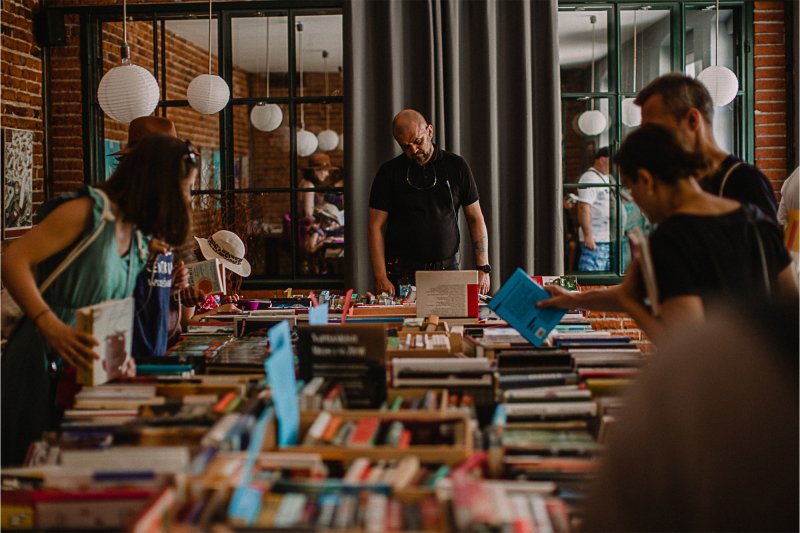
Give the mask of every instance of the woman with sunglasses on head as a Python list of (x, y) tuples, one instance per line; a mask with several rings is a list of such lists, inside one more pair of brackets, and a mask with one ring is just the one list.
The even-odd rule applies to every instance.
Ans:
[[(42, 432), (56, 423), (55, 392), (62, 366), (88, 366), (92, 364), (97, 339), (74, 328), (76, 309), (112, 299), (122, 299), (131, 295), (136, 278), (148, 260), (148, 239), (154, 236), (175, 247), (187, 240), (191, 225), (189, 198), (192, 183), (199, 171), (199, 156), (190, 143), (160, 134), (144, 138), (120, 163), (112, 176), (97, 187), (86, 186), (45, 205), (40, 214), (40, 222), (24, 236), (3, 250), (2, 281), (26, 315), (10, 336), (2, 358), (2, 465), (19, 464), (23, 461), (29, 442), (39, 439)], [(37, 286), (77, 247), (83, 249), (42, 294)]]
[(780, 229), (756, 207), (708, 193), (701, 189), (696, 179), (706, 163), (701, 156), (685, 151), (670, 131), (662, 126), (648, 123), (632, 133), (624, 141), (614, 159), (619, 169), (622, 184), (628, 188), (635, 202), (651, 222), (658, 225), (649, 240), (661, 316), (655, 316), (643, 303), (642, 263), (634, 258), (627, 270), (624, 282), (613, 288), (574, 293), (547, 287), (554, 297), (539, 304), (541, 308), (551, 306), (627, 312), (656, 344), (677, 324), (697, 324), (703, 321), (707, 304), (713, 300), (742, 303), (769, 299), (777, 295), (797, 298), (797, 287), (791, 273), (789, 254), (783, 244)]

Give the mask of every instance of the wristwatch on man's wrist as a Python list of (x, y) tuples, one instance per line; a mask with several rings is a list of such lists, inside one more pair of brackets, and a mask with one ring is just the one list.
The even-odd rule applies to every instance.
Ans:
[(487, 265), (480, 265), (476, 267), (477, 270), (488, 274), (491, 273), (492, 269), (490, 265), (486, 264)]

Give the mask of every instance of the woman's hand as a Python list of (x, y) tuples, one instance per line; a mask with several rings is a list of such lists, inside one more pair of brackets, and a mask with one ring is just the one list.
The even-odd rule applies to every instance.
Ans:
[(223, 304), (234, 304), (240, 300), (240, 296), (237, 294), (229, 294), (227, 295), (222, 295), (220, 299), (220, 303)]
[(630, 263), (626, 270), (624, 279), (620, 286), (618, 296), (620, 304), (627, 309), (631, 303), (641, 303), (644, 295), (644, 288), (642, 283), (641, 266), (638, 258), (634, 258)]
[(174, 295), (189, 287), (189, 272), (183, 261), (178, 261), (175, 265), (172, 272), (172, 286), (171, 293)]
[(99, 344), (94, 336), (71, 327), (63, 322), (52, 312), (48, 312), (36, 320), (36, 325), (49, 346), (68, 363), (76, 368), (90, 368), (94, 360), (100, 359), (93, 349)]
[(181, 301), (183, 306), (192, 308), (205, 301), (207, 296), (197, 287), (189, 286), (180, 290)]
[(567, 309), (571, 309), (580, 308), (579, 292), (568, 291), (559, 286), (553, 285), (547, 285), (542, 287), (549, 292), (551, 296), (551, 298), (537, 302), (537, 307), (545, 308), (550, 307), (555, 307)]
[[(214, 314), (223, 313), (221, 314), (230, 313), (240, 313), (242, 312), (237, 306), (232, 303), (227, 303), (219, 306), (211, 310)], [(237, 299), (238, 301), (238, 296)]]

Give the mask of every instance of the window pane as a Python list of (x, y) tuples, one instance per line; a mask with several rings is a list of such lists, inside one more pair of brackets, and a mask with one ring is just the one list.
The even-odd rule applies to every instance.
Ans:
[[(231, 19), (232, 43), (232, 58), (234, 73), (234, 85), (232, 93), (235, 98), (272, 97), (284, 97), (288, 95), (288, 20), (286, 16), (264, 16)], [(269, 87), (266, 78), (267, 64), (269, 64)]]
[(720, 9), (719, 16), (719, 37), (716, 41), (716, 27), (717, 19), (715, 10), (696, 10), (686, 9), (685, 43), (686, 51), (686, 74), (695, 77), (701, 73), (704, 69), (715, 64), (729, 68), (740, 78), (739, 66), (736, 60), (736, 52), (734, 34), (737, 29), (736, 20), (733, 9)]
[[(315, 187), (334, 186), (342, 186), (337, 182), (340, 177), (343, 160), (342, 140), (343, 132), (343, 111), (342, 104), (336, 104), (299, 104), (297, 110), (298, 122), (301, 126), (305, 124), (306, 133), (298, 133), (298, 170), (298, 186), (308, 187), (308, 184), (302, 185), (300, 184), (304, 177), (303, 170), (308, 168), (309, 160), (313, 157), (318, 163), (320, 159), (327, 165), (326, 157), (337, 172), (321, 179), (308, 179)], [(309, 143), (308, 148), (316, 147), (310, 154), (303, 150), (305, 143)], [(336, 177), (333, 183), (329, 180)]]
[(190, 107), (166, 107), (166, 117), (175, 123), (178, 138), (190, 140), (201, 154), (202, 162), (201, 177), (195, 181), (194, 190), (222, 190), (222, 174), (219, 127), (219, 114), (209, 115), (201, 114)]
[[(341, 79), (340, 68), (343, 64), (342, 25), (342, 14), (336, 14), (297, 16), (296, 21), (296, 67), (299, 73), (302, 68), (303, 78), (298, 78), (297, 94), (307, 96), (326, 96), (325, 91), (326, 73), (328, 86), (328, 95), (336, 95), (335, 91), (341, 91)], [(303, 32), (298, 31), (302, 24)], [(323, 57), (326, 52), (328, 57)]]
[[(192, 208), (192, 235), (207, 238), (217, 231), (225, 228), (222, 206), (223, 202), (222, 193), (216, 194), (205, 194), (193, 195), (191, 204)], [(195, 248), (193, 242), (191, 248)]]
[[(209, 73), (208, 63), (209, 59), (209, 23), (207, 17), (202, 19), (182, 20), (168, 20), (164, 23), (165, 31), (163, 47), (166, 55), (166, 100), (185, 100), (188, 86), (193, 79), (200, 75)], [(210, 45), (211, 55), (211, 74), (218, 75), (217, 48), (217, 21), (215, 17), (211, 23)]]
[[(585, 11), (559, 12), (558, 17), (559, 51), (559, 61), (561, 69), (561, 92), (599, 92), (608, 91), (608, 35), (607, 31), (608, 11)], [(592, 78), (592, 67), (594, 63), (594, 84)], [(593, 58), (593, 38), (594, 40), (594, 61)], [(595, 24), (590, 21), (594, 16)]]
[[(575, 183), (586, 168), (592, 164), (592, 157), (599, 148), (609, 146), (610, 125), (613, 119), (609, 115), (609, 100), (604, 98), (592, 100), (588, 99), (568, 100), (562, 100), (562, 124), (563, 140), (562, 149), (563, 167), (562, 171), (564, 183)], [(599, 135), (586, 135), (579, 125), (589, 126), (602, 125), (604, 120), (606, 124)], [(583, 115), (589, 111), (597, 111), (589, 115)]]
[[(567, 271), (580, 272), (607, 272), (616, 271), (618, 260), (617, 237), (617, 188), (603, 185), (610, 183), (615, 184), (616, 180), (608, 175), (601, 175), (602, 168), (589, 168), (582, 174), (578, 185), (565, 188), (564, 210), (565, 242), (565, 267)], [(587, 230), (591, 230), (591, 240), (587, 239)]]
[(252, 276), (266, 276), (270, 277), (291, 276), (291, 250), (292, 240), (290, 202), (290, 193), (261, 193), (259, 194), (236, 194), (235, 199), (236, 220), (247, 247), (247, 257), (252, 267)]
[[(265, 105), (233, 105), (234, 119), (233, 137), (234, 145), (234, 186), (239, 189), (252, 188), (290, 188), (290, 172), (289, 129), (287, 125), (289, 117), (288, 107), (283, 104), (267, 104)], [(257, 124), (260, 128), (273, 127), (277, 119), (270, 125), (266, 124), (278, 113), (282, 117), (278, 127), (269, 131), (263, 131), (255, 126)]]
[(741, 127), (737, 117), (741, 115), (742, 97), (738, 95), (732, 102), (725, 106), (721, 107), (714, 107), (713, 129), (715, 138), (720, 147), (724, 150), (740, 156), (739, 142), (737, 140), (740, 136)]
[[(620, 14), (621, 27), (620, 32), (620, 63), (621, 83), (620, 88), (622, 92), (636, 93), (648, 83), (657, 77), (671, 71), (671, 53), (670, 10), (622, 10)], [(636, 67), (634, 72), (634, 47), (636, 58)], [(637, 36), (634, 41), (634, 28)]]
[(627, 189), (623, 188), (620, 191), (620, 196), (621, 208), (620, 213), (622, 233), (623, 236), (621, 246), (621, 259), (622, 263), (621, 267), (622, 273), (626, 269), (632, 259), (629, 241), (627, 235), (632, 231), (637, 228), (642, 231), (645, 235), (649, 235), (653, 229), (652, 225), (644, 214), (635, 203), (630, 193)]

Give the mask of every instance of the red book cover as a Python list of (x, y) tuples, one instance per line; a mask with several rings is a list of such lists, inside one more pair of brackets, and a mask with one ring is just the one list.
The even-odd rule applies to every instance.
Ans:
[(467, 284), (467, 291), (468, 315), (470, 317), (477, 318), (479, 315), (479, 284)]
[(359, 420), (349, 440), (349, 446), (359, 446), (363, 447), (372, 445), (380, 423), (377, 417), (366, 417)]

